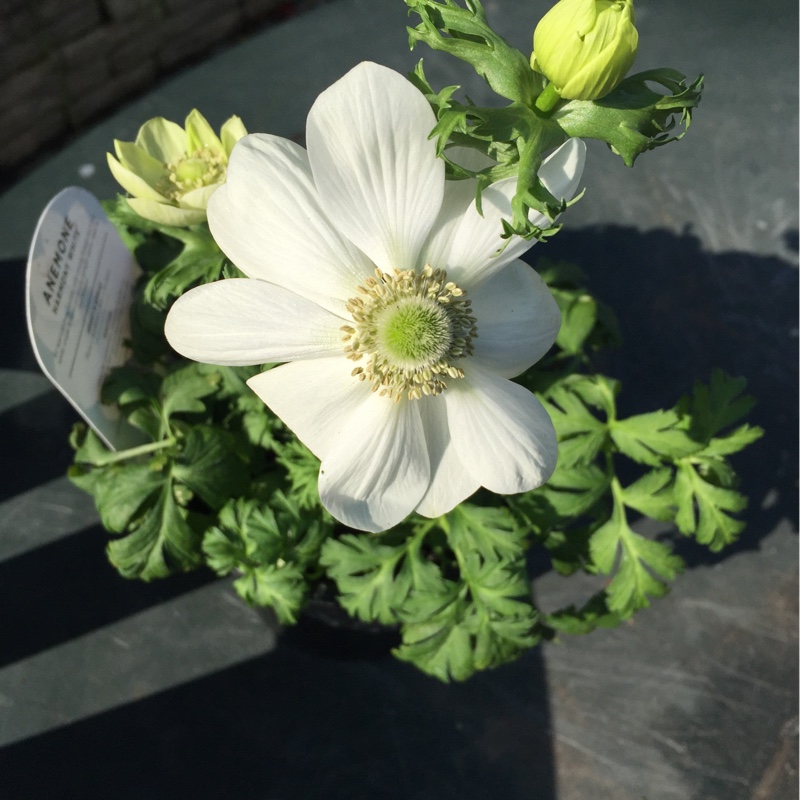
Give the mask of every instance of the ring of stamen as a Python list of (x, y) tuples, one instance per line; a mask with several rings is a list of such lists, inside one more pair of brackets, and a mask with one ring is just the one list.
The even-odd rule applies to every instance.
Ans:
[(415, 399), (441, 393), (447, 386), (446, 380), (464, 378), (464, 372), (455, 362), (472, 354), (472, 341), (477, 335), (476, 321), (471, 312), (471, 302), (464, 291), (447, 278), (446, 272), (426, 265), (419, 273), (412, 270), (395, 270), (391, 275), (378, 270), (359, 287), (360, 296), (349, 299), (347, 307), (354, 324), (342, 326), (344, 350), (350, 360), (367, 362), (352, 369), (352, 374), (360, 380), (370, 382), (372, 389), (397, 401), (405, 397)]
[(166, 175), (159, 182), (156, 188), (161, 194), (171, 200), (176, 201), (184, 194), (192, 190), (217, 183), (224, 179), (226, 171), (226, 162), (223, 154), (208, 147), (203, 147), (191, 153), (164, 164)]

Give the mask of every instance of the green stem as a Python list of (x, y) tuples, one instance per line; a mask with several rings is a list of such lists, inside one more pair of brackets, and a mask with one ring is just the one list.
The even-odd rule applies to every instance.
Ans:
[(115, 453), (104, 460), (104, 464), (114, 463), (132, 458), (161, 450), (173, 446), (177, 440), (173, 437), (169, 437), (159, 441), (146, 444), (120, 451)]
[(535, 106), (541, 112), (548, 114), (553, 110), (560, 101), (561, 97), (554, 83), (550, 82), (536, 99)]

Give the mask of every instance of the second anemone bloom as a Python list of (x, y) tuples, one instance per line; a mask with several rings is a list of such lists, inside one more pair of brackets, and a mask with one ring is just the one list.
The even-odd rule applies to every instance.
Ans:
[[(496, 182), (482, 193), (482, 215), (476, 211), (473, 181), (445, 182), (444, 165), (428, 137), (437, 120), (423, 95), (398, 73), (372, 63), (361, 63), (316, 99), (307, 119), (307, 151), (289, 140), (261, 133), (244, 137), (231, 154), (226, 183), (212, 195), (208, 209), (209, 226), (219, 246), (249, 278), (224, 280), (192, 289), (175, 303), (167, 318), (166, 337), (178, 352), (194, 360), (226, 366), (289, 362), (250, 378), (249, 385), (320, 459), (319, 493), (323, 504), (343, 524), (366, 531), (388, 530), (414, 510), (430, 518), (447, 512), (482, 486), (503, 495), (526, 491), (545, 483), (557, 463), (557, 441), (550, 418), (533, 394), (510, 380), (540, 359), (554, 342), (561, 321), (550, 292), (532, 268), (517, 259), (531, 244), (515, 237), (499, 256), (503, 218), (510, 219), (515, 179)], [(571, 138), (543, 164), (539, 176), (555, 197), (571, 199), (582, 173), (585, 146)]]

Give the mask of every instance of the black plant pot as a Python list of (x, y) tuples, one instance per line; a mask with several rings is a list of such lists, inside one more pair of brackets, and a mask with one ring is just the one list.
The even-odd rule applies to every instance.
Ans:
[(372, 660), (387, 657), (401, 642), (399, 626), (358, 620), (352, 617), (338, 604), (333, 586), (326, 582), (319, 582), (296, 624), (284, 627), (281, 632), (281, 642), (314, 655), (339, 660)]

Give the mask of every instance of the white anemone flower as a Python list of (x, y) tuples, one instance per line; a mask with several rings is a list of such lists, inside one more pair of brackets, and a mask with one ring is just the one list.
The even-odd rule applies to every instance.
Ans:
[[(218, 245), (249, 278), (224, 280), (194, 288), (176, 301), (166, 321), (166, 336), (176, 351), (191, 359), (224, 366), (288, 362), (250, 378), (248, 385), (321, 461), (319, 491), (322, 503), (336, 519), (353, 528), (376, 532), (395, 526), (414, 510), (428, 517), (443, 515), (482, 486), (502, 495), (523, 492), (545, 483), (557, 463), (557, 440), (550, 418), (532, 393), (510, 380), (539, 360), (554, 343), (561, 317), (550, 292), (532, 268), (517, 259), (531, 244), (514, 238), (500, 255), (502, 218), (510, 219), (514, 179), (497, 182), (482, 193), (482, 215), (477, 212), (472, 181), (445, 181), (444, 166), (428, 136), (437, 121), (424, 96), (396, 71), (371, 63), (361, 63), (317, 98), (307, 119), (307, 151), (291, 141), (264, 133), (247, 136), (232, 150), (226, 183), (209, 199), (208, 222)], [(571, 138), (543, 164), (539, 176), (555, 197), (572, 198), (582, 172), (586, 146)]]

